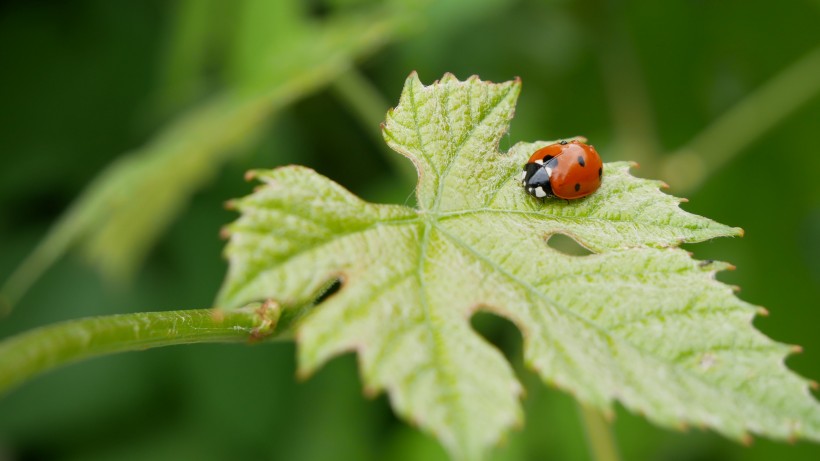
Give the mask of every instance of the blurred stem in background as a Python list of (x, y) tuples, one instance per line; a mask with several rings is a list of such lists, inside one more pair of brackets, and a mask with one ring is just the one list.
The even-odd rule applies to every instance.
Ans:
[(578, 408), (584, 428), (590, 450), (591, 459), (595, 461), (619, 461), (619, 457), (616, 442), (612, 432), (611, 425), (600, 412), (594, 409), (590, 408), (578, 403)]
[(692, 139), (687, 144), (663, 159), (660, 168), (660, 175), (678, 190), (686, 192), (693, 191), (708, 178), (746, 148), (820, 92), (820, 46), (782, 71), (738, 103)]
[(218, 0), (180, 0), (171, 7), (172, 15), (160, 67), (159, 83), (154, 97), (153, 106), (149, 108), (149, 113), (157, 118), (173, 113), (192, 101), (204, 92), (206, 85), (206, 77), (203, 73), (211, 56), (212, 50), (221, 39), (215, 32), (215, 19), (223, 17)]
[[(656, 156), (660, 149), (653, 112), (644, 77), (636, 51), (623, 19), (614, 21), (609, 20), (598, 22), (601, 35), (598, 47), (602, 79), (609, 102), (614, 141), (615, 157), (636, 162), (650, 167), (657, 162)], [(622, 9), (614, 9), (613, 3), (608, 3), (601, 8), (613, 8), (611, 15), (622, 13)]]
[(610, 107), (617, 157), (636, 161), (642, 165), (641, 175), (663, 178), (679, 192), (690, 192), (695, 190), (714, 173), (780, 122), (798, 109), (820, 91), (820, 47), (816, 48), (773, 77), (766, 83), (750, 94), (696, 135), (684, 146), (665, 156), (661, 156), (662, 149), (659, 142), (651, 104), (640, 63), (627, 28), (625, 18), (611, 19), (625, 13), (623, 8), (617, 8), (611, 3), (595, 2), (596, 7), (608, 13), (595, 15), (592, 20), (600, 34), (598, 47), (604, 84)]

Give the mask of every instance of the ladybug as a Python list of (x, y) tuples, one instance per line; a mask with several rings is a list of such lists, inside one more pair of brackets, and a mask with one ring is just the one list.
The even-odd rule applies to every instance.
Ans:
[(577, 199), (591, 194), (597, 190), (601, 184), (603, 162), (593, 146), (575, 140), (573, 141), (564, 141), (546, 146), (533, 153), (525, 166), (521, 177), (524, 188), (531, 195), (537, 198), (542, 198), (554, 196), (564, 199)]

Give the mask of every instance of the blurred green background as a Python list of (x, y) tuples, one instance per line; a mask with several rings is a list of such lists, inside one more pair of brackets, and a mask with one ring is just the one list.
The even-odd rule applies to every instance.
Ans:
[[(340, 0), (285, 1), (243, 0), (113, 1), (105, 0), (0, 2), (0, 280), (5, 280), (41, 245), (14, 284), (22, 296), (14, 311), (0, 322), (0, 337), (61, 320), (94, 315), (210, 306), (225, 271), (219, 227), (235, 218), (222, 202), (250, 192), (243, 171), (292, 163), (308, 165), (371, 201), (413, 203), (407, 164), (381, 143), (378, 124), (413, 69), (426, 84), (448, 72), (500, 82), (520, 75), (523, 87), (516, 118), (500, 149), (519, 141), (586, 135), (607, 161), (630, 158), (642, 162), (637, 174), (666, 179), (673, 193), (691, 198), (685, 209), (746, 230), (746, 237), (688, 245), (696, 258), (728, 260), (739, 268), (719, 278), (742, 287), (741, 298), (769, 309), (771, 316), (754, 321), (758, 328), (779, 341), (802, 345), (806, 352), (787, 361), (801, 375), (820, 380), (820, 148), (816, 141), (820, 119), (819, 1), (613, 1), (457, 0), (448, 2)], [(395, 419), (385, 397), (363, 398), (353, 355), (335, 360), (307, 382), (296, 382), (293, 343), (203, 345), (169, 348), (96, 359), (46, 374), (0, 399), (0, 459), (133, 459), (430, 460), (446, 458), (438, 443)], [(527, 387), (525, 428), (512, 432), (493, 460), (589, 459), (575, 404), (564, 394), (545, 387), (521, 367), (520, 335), (505, 321), (481, 316), (473, 324), (511, 358)], [(820, 460), (820, 448), (809, 443), (780, 444), (758, 439), (748, 448), (696, 429), (685, 435), (655, 428), (620, 408), (614, 427), (624, 459), (681, 460)]]

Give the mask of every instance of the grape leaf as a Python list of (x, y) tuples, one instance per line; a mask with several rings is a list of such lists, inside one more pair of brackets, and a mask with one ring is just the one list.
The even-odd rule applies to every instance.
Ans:
[[(268, 297), (287, 307), (308, 303), (338, 278), (342, 287), (296, 323), (300, 372), (307, 375), (335, 355), (356, 350), (367, 392), (386, 390), (397, 413), (435, 435), (455, 459), (480, 459), (508, 428), (521, 422), (521, 386), (501, 353), (471, 329), (469, 318), (479, 309), (510, 319), (523, 333), (525, 360), (545, 381), (571, 393), (584, 404), (609, 414), (615, 400), (666, 427), (706, 426), (739, 441), (754, 433), (778, 439), (802, 437), (820, 441), (820, 409), (807, 390), (808, 381), (786, 370), (783, 361), (791, 347), (770, 340), (750, 325), (758, 308), (738, 299), (730, 287), (715, 280), (715, 272), (731, 267), (721, 262), (695, 260), (675, 245), (743, 232), (680, 210), (679, 199), (660, 192), (661, 182), (632, 177), (625, 162), (606, 164), (601, 190), (583, 200), (538, 200), (528, 196), (518, 182), (522, 164), (544, 142), (516, 144), (506, 155), (496, 150), (514, 112), (520, 82), (491, 84), (474, 77), (463, 82), (450, 75), (427, 87), (413, 74), (408, 78), (399, 105), (388, 113), (383, 135), (392, 148), (411, 159), (418, 169), (417, 208), (367, 203), (310, 169), (294, 166), (251, 174), (264, 183), (254, 194), (234, 202), (242, 216), (228, 227), (230, 268), (218, 300), (219, 306), (234, 307)], [(572, 257), (549, 247), (544, 240), (557, 233), (568, 235), (594, 253)]]

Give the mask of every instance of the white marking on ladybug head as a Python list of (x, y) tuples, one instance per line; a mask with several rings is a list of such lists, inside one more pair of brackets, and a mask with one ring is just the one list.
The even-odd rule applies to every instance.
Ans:
[(551, 178), (552, 170), (553, 172), (552, 168), (546, 167), (543, 169), (546, 171), (548, 178)]
[(543, 159), (538, 159), (533, 162), (539, 165), (543, 165)]
[(539, 198), (547, 197), (546, 196), (547, 194), (546, 193), (543, 189), (543, 188), (539, 186), (535, 190), (535, 196)]

